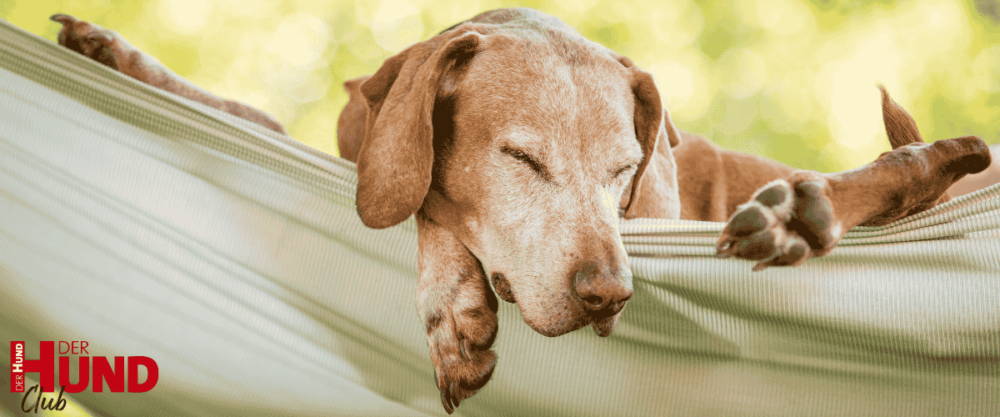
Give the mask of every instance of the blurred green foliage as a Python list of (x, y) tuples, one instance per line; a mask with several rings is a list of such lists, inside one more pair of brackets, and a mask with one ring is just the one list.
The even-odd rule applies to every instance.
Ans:
[(51, 40), (59, 27), (47, 17), (59, 11), (112, 28), (183, 76), (212, 91), (257, 106), (281, 119), (295, 139), (335, 155), (336, 118), (347, 97), (340, 84), (349, 79), (374, 72), (387, 57), (481, 11), (500, 7), (527, 6), (558, 16), (587, 36), (631, 58), (654, 75), (663, 97), (679, 128), (704, 135), (725, 147), (770, 157), (798, 167), (832, 171), (859, 166), (889, 148), (883, 132), (876, 83), (885, 84), (894, 98), (911, 112), (928, 141), (975, 133), (990, 143), (1000, 143), (1000, 134), (994, 121), (1000, 116), (1000, 39), (996, 1), (923, 0), (919, 1), (756, 0), (599, 2), (595, 0), (528, 1), (516, 4), (491, 0), (474, 0), (444, 4), (430, 0), (340, 1), (163, 0), (143, 1), (4, 0), (0, 5), (0, 18)]

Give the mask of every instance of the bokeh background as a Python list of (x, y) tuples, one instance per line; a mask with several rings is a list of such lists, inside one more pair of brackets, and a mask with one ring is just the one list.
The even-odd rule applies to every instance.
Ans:
[(587, 36), (630, 58), (652, 73), (679, 128), (704, 135), (725, 147), (770, 157), (797, 167), (832, 171), (857, 167), (889, 149), (882, 126), (876, 83), (881, 83), (914, 116), (927, 141), (975, 133), (993, 145), (1000, 142), (1000, 5), (997, 0), (844, 1), (826, 0), (763, 0), (599, 2), (595, 0), (527, 1), (462, 0), (450, 3), (430, 0), (338, 1), (291, 0), (273, 1), (233, 0), (73, 1), (39, 0), (0, 0), (0, 18), (46, 38), (54, 40), (59, 26), (47, 18), (59, 11), (114, 29), (181, 75), (214, 92), (262, 108), (282, 121), (296, 140), (335, 155), (336, 118), (347, 98), (342, 81), (374, 72), (387, 57), (481, 11), (499, 7), (528, 6), (558, 16)]

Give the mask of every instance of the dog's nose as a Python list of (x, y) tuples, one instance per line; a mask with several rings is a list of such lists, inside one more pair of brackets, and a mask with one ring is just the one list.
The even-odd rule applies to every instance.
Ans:
[(612, 316), (622, 310), (633, 293), (631, 281), (631, 272), (627, 266), (603, 268), (594, 262), (588, 261), (581, 264), (574, 274), (574, 287), (576, 294), (585, 310), (596, 319)]

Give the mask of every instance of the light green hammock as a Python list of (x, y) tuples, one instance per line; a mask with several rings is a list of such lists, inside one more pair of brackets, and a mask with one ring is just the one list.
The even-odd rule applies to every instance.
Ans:
[[(29, 359), (38, 357), (38, 340), (87, 340), (91, 356), (143, 355), (159, 363), (159, 381), (153, 390), (140, 394), (78, 393), (69, 397), (94, 414), (112, 416), (252, 416), (295, 415), (410, 416), (443, 414), (423, 333), (414, 305), (416, 238), (413, 220), (380, 232), (363, 227), (354, 211), (355, 166), (233, 117), (149, 87), (0, 21), (0, 333), (5, 353), (10, 340), (27, 340)], [(998, 416), (1000, 405), (1000, 188), (992, 187), (883, 228), (853, 230), (830, 255), (797, 267), (750, 273), (751, 262), (715, 259), (712, 246), (723, 224), (652, 220), (624, 221), (621, 228), (635, 276), (635, 294), (612, 337), (601, 338), (586, 330), (551, 339), (531, 331), (512, 304), (501, 304), (497, 370), (489, 384), (455, 411), (462, 416), (651, 416)], [(8, 393), (8, 355), (1, 354), (0, 414), (20, 416), (20, 395)]]

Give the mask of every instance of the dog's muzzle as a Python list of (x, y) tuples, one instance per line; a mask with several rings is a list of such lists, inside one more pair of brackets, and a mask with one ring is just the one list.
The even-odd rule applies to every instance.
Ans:
[(595, 325), (594, 329), (600, 336), (608, 336), (617, 321), (617, 317), (633, 294), (631, 270), (626, 266), (613, 267), (601, 266), (594, 262), (590, 261), (581, 263), (574, 273), (572, 277), (575, 294), (581, 305)]

